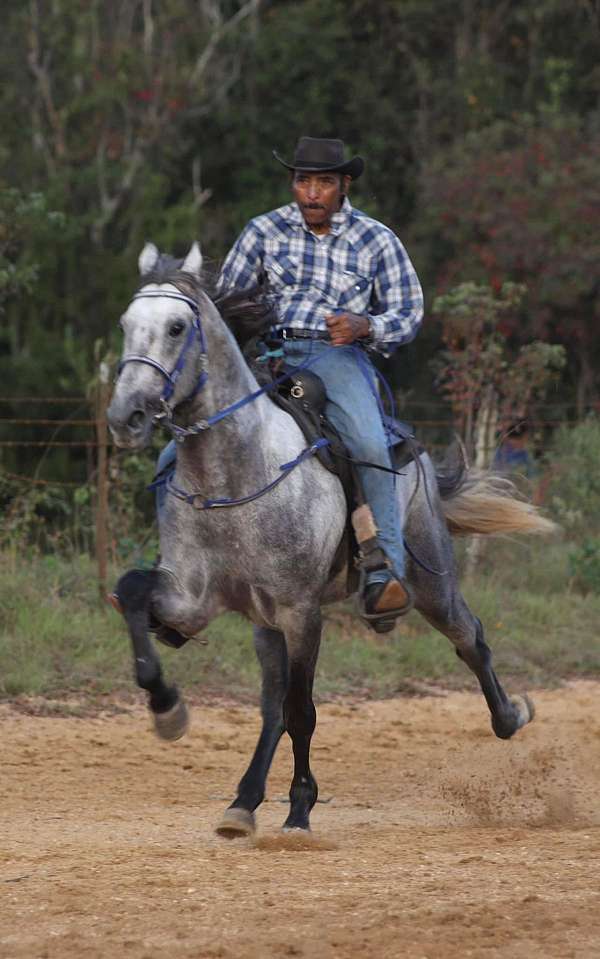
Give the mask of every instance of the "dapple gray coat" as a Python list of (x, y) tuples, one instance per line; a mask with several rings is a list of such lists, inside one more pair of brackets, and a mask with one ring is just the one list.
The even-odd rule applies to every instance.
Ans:
[[(277, 743), (285, 730), (292, 738), (294, 769), (286, 828), (309, 829), (309, 813), (317, 798), (317, 786), (309, 766), (310, 743), (315, 724), (312, 688), (321, 634), (321, 606), (345, 595), (346, 575), (330, 581), (330, 570), (346, 524), (346, 505), (340, 482), (313, 458), (307, 459), (268, 494), (239, 507), (202, 510), (171, 494), (160, 520), (160, 563), (152, 573), (132, 572), (121, 579), (117, 591), (132, 637), (138, 683), (147, 690), (158, 734), (173, 739), (184, 733), (188, 716), (178, 691), (164, 683), (158, 658), (147, 633), (150, 622), (157, 622), (185, 637), (193, 637), (223, 610), (236, 610), (253, 622), (255, 647), (262, 667), (262, 732), (252, 760), (218, 829), (224, 835), (246, 834), (254, 829), (254, 811), (264, 797), (265, 782)], [(397, 482), (397, 495), (403, 498), (407, 519), (405, 538), (422, 565), (408, 559), (407, 577), (414, 591), (416, 609), (454, 643), (458, 654), (476, 674), (490, 710), (493, 730), (506, 739), (533, 717), (527, 697), (508, 697), (496, 677), (480, 621), (470, 612), (459, 590), (449, 528), (454, 532), (489, 532), (549, 529), (549, 524), (527, 505), (504, 493), (490, 480), (466, 477), (449, 484), (444, 499), (440, 495), (441, 482), (427, 454), (422, 454), (420, 478), (413, 463)], [(174, 487), (197, 496), (197, 504), (209, 499), (245, 497), (269, 484), (307, 445), (303, 435), (291, 418), (263, 394), (207, 430), (187, 436), (178, 449)], [(202, 285), (200, 249), (195, 244), (179, 271), (165, 267), (155, 247), (147, 244), (140, 258), (144, 293), (183, 293), (197, 302), (206, 353), (197, 337), (189, 346), (181, 374), (168, 401), (168, 411), (181, 426), (191, 426), (259, 389), (234, 337)], [(188, 303), (162, 296), (134, 298), (123, 316), (124, 360), (107, 417), (116, 444), (138, 450), (148, 443), (156, 417), (166, 412), (161, 397), (194, 319)], [(190, 400), (205, 365), (207, 381)]]

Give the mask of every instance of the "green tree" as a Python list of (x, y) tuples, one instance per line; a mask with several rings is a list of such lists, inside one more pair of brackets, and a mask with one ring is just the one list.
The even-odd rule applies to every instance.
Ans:
[[(40, 276), (40, 264), (33, 251), (33, 238), (43, 238), (48, 243), (56, 242), (65, 224), (64, 214), (49, 209), (46, 197), (40, 193), (23, 193), (15, 188), (0, 188), (0, 316), (2, 316), (11, 302), (19, 303), (33, 292)], [(0, 355), (5, 352), (13, 361), (19, 354), (23, 345), (23, 332), (18, 322), (9, 323), (4, 320), (0, 337)]]
[(184, 183), (173, 189), (174, 162), (182, 150), (183, 121), (200, 120), (220, 101), (237, 77), (241, 52), (225, 41), (259, 10), (260, 0), (236, 3), (225, 0), (172, 0), (159, 4), (146, 0), (111, 0), (84, 4), (78, 0), (57, 0), (51, 4), (31, 0), (7, 12), (1, 44), (12, 81), (0, 94), (7, 121), (5, 132), (9, 146), (0, 157), (7, 181), (31, 182), (46, 194), (50, 204), (68, 213), (68, 226), (60, 250), (37, 243), (36, 256), (43, 261), (53, 289), (22, 320), (29, 330), (42, 325), (47, 336), (56, 335), (58, 346), (67, 323), (89, 348), (96, 337), (107, 333), (107, 319), (116, 317), (123, 304), (131, 268), (140, 246), (150, 232), (162, 245), (171, 245), (175, 231), (183, 244), (197, 234), (198, 212), (211, 194), (202, 185), (197, 153), (190, 155)]
[[(0, 146), (0, 180), (24, 193), (42, 192), (50, 209), (64, 210), (68, 217), (58, 234), (35, 229), (27, 239), (27, 257), (39, 266), (38, 283), (17, 301), (8, 300), (4, 321), (16, 338), (0, 357), (0, 373), (7, 389), (37, 389), (51, 382), (78, 393), (90, 374), (94, 341), (112, 337), (116, 319), (133, 287), (136, 256), (146, 238), (178, 253), (197, 235), (210, 256), (222, 256), (247, 218), (287, 200), (288, 178), (271, 157), (272, 147), (289, 154), (299, 134), (338, 135), (367, 158), (367, 170), (351, 194), (356, 205), (389, 224), (405, 240), (428, 295), (467, 279), (489, 282), (493, 271), (484, 269), (476, 245), (488, 245), (485, 220), (471, 202), (474, 196), (502, 222), (502, 198), (514, 200), (507, 236), (518, 210), (518, 194), (528, 199), (529, 180), (517, 180), (513, 198), (504, 183), (495, 207), (476, 180), (466, 189), (464, 222), (451, 223), (446, 214), (464, 201), (443, 193), (447, 171), (460, 175), (462, 160), (476, 153), (484, 165), (505, 149), (520, 147), (524, 128), (557, 129), (565, 116), (576, 117), (580, 139), (564, 145), (583, 165), (587, 138), (593, 141), (600, 93), (599, 47), (593, 3), (581, 0), (383, 0), (205, 0), (32, 0), (6, 6), (0, 38), (0, 107), (4, 142)], [(586, 263), (579, 261), (574, 297), (570, 273), (552, 286), (549, 268), (538, 291), (534, 271), (507, 266), (495, 279), (526, 280), (539, 326), (523, 338), (571, 339), (566, 328), (572, 317), (578, 330), (595, 294), (585, 283)], [(426, 398), (431, 388), (427, 360), (440, 344), (440, 325), (428, 322), (418, 339), (389, 363), (386, 371), (395, 384)], [(555, 183), (564, 196), (533, 187), (540, 200), (515, 221), (523, 238), (531, 228), (554, 232), (559, 202), (566, 245), (575, 248), (568, 230), (581, 231), (579, 204), (569, 220), (570, 172)], [(582, 409), (593, 395), (595, 339), (568, 342), (571, 382), (578, 385)], [(521, 243), (527, 261), (530, 243)]]
[(525, 291), (523, 287), (506, 282), (496, 295), (489, 287), (464, 282), (434, 301), (433, 313), (441, 318), (445, 348), (435, 359), (438, 386), (450, 401), (467, 450), (480, 467), (488, 466), (499, 435), (513, 423), (530, 415), (532, 403), (542, 397), (565, 361), (563, 346), (537, 341), (518, 347), (512, 346), (504, 330), (506, 321), (519, 315)]
[(523, 343), (535, 337), (564, 344), (575, 386), (580, 416), (597, 398), (600, 385), (597, 377), (600, 355), (600, 287), (596, 265), (600, 262), (600, 237), (597, 226), (600, 219), (600, 134), (573, 119), (551, 118), (549, 122), (494, 126), (476, 137), (466, 139), (429, 167), (426, 178), (425, 200), (437, 231), (435, 240), (440, 258), (439, 287), (450, 285), (463, 278), (488, 283), (498, 291), (506, 280), (526, 284), (528, 291), (527, 311), (513, 314), (504, 324), (505, 332)]

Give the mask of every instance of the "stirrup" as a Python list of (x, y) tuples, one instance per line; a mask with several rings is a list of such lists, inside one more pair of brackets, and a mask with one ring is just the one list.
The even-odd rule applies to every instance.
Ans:
[(362, 582), (359, 597), (359, 615), (362, 621), (376, 632), (381, 633), (389, 632), (394, 628), (396, 619), (406, 615), (414, 607), (414, 597), (412, 591), (404, 581), (393, 577), (381, 584), (371, 584), (372, 586), (381, 585), (381, 592), (375, 602), (379, 600), (387, 586), (396, 582), (402, 586), (407, 596), (407, 602), (400, 607), (372, 612), (368, 612), (366, 608), (366, 598), (365, 594), (369, 588), (369, 584)]

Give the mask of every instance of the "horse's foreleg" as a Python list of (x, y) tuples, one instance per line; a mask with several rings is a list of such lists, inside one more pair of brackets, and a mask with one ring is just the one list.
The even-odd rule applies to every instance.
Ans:
[(117, 584), (116, 593), (129, 629), (133, 648), (136, 683), (148, 693), (148, 703), (154, 719), (155, 730), (161, 738), (169, 740), (179, 739), (186, 731), (188, 726), (188, 717), (187, 710), (175, 686), (168, 686), (163, 679), (161, 664), (148, 635), (148, 629), (153, 575), (151, 571), (133, 570), (124, 575)]
[(301, 630), (294, 629), (286, 632), (289, 661), (289, 680), (287, 693), (284, 703), (284, 717), (286, 729), (292, 741), (294, 760), (294, 771), (290, 792), (290, 811), (283, 830), (310, 830), (309, 817), (318, 795), (318, 787), (310, 769), (310, 745), (316, 722), (316, 712), (312, 696), (314, 675), (320, 642), (321, 628), (320, 612), (316, 611), (303, 625)]
[(266, 781), (275, 751), (284, 730), (283, 705), (287, 687), (287, 654), (283, 632), (254, 626), (254, 643), (262, 671), (262, 693), (261, 698), (262, 730), (251, 762), (238, 787), (236, 799), (226, 811), (217, 829), (218, 834), (228, 838), (251, 834), (255, 828), (254, 811), (264, 799)]

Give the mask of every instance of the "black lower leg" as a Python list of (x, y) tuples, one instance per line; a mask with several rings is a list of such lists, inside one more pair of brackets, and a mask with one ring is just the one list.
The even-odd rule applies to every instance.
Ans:
[(164, 681), (160, 662), (148, 635), (149, 615), (152, 584), (152, 575), (151, 571), (133, 570), (124, 575), (118, 582), (116, 590), (130, 634), (133, 649), (136, 683), (148, 692), (150, 709), (157, 714), (168, 711), (177, 703), (179, 696), (176, 687), (168, 687)]
[(290, 811), (283, 829), (299, 829), (308, 830), (310, 813), (318, 798), (318, 787), (310, 769), (310, 745), (316, 722), (316, 712), (312, 698), (312, 687), (314, 666), (307, 667), (303, 664), (291, 664), (289, 686), (284, 712), (287, 730), (292, 740), (294, 759), (294, 773), (290, 791)]
[(462, 647), (457, 650), (457, 654), (471, 669), (477, 677), (491, 714), (492, 727), (498, 738), (509, 739), (522, 724), (519, 711), (507, 696), (491, 665), (492, 657), (491, 651), (485, 641), (481, 622), (477, 618), (476, 623), (476, 636), (474, 646)]
[(283, 703), (287, 686), (287, 655), (283, 633), (276, 630), (254, 627), (254, 643), (262, 670), (262, 693), (261, 697), (262, 729), (251, 763), (239, 784), (236, 798), (230, 808), (241, 808), (253, 812), (264, 799), (266, 781), (275, 751), (284, 730), (283, 713)]

